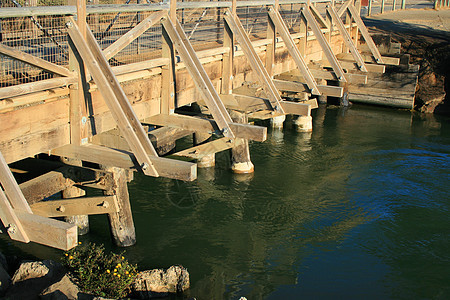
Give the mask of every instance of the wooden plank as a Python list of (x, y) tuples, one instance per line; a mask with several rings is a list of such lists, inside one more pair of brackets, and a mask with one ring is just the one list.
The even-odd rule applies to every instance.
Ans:
[(94, 37), (89, 27), (87, 31), (87, 44), (78, 30), (73, 18), (68, 24), (68, 30), (69, 34), (81, 56), (89, 69), (103, 97), (121, 130), (134, 153), (144, 173), (147, 175), (158, 177), (157, 172), (148, 156), (149, 155), (158, 156), (150, 142), (122, 89), (105, 58)]
[(168, 65), (170, 61), (169, 58), (163, 58), (160, 58), (134, 63), (111, 67), (113, 71), (116, 76), (139, 71), (144, 70), (151, 69)]
[(12, 98), (16, 96), (33, 93), (46, 90), (54, 89), (67, 86), (67, 85), (75, 83), (77, 81), (76, 77), (61, 77), (59, 78), (55, 78), (43, 80), (6, 87), (0, 88), (0, 99)]
[(275, 86), (252, 45), (247, 35), (242, 27), (242, 25), (238, 17), (227, 10), (225, 13), (225, 20), (235, 36), (250, 64), (252, 68), (258, 77), (260, 82), (263, 86), (263, 88), (271, 104), (273, 110), (282, 110), (279, 102), (281, 98)]
[(0, 43), (0, 53), (7, 56), (18, 60), (28, 64), (42, 69), (48, 72), (62, 76), (72, 77), (75, 75), (67, 69), (58, 65), (49, 62), (45, 60), (29, 54), (10, 47)]
[(17, 215), (20, 221), (23, 225), (29, 237), (30, 241), (66, 251), (76, 246), (78, 242), (77, 226), (60, 221), (28, 213), (20, 212), (16, 212)]
[(113, 57), (123, 49), (130, 44), (137, 38), (154, 25), (165, 15), (167, 15), (167, 10), (164, 10), (153, 13), (125, 34), (123, 35), (117, 40), (103, 51), (106, 59), (108, 60)]
[(13, 209), (17, 211), (21, 211), (30, 213), (32, 212), (16, 181), (9, 167), (6, 162), (5, 158), (3, 156), (0, 152), (0, 182), (11, 205)]
[(200, 159), (205, 156), (226, 150), (236, 146), (236, 145), (242, 141), (242, 139), (231, 139), (224, 137), (219, 139), (206, 143), (184, 150), (175, 153), (172, 155), (188, 157), (195, 159)]
[[(374, 64), (366, 63), (365, 66), (368, 72), (380, 73), (384, 73), (385, 71), (386, 66), (384, 65)], [(359, 71), (359, 69), (355, 64), (354, 62), (346, 61), (339, 61), (341, 65), (344, 69), (351, 70)], [(322, 62), (324, 66), (328, 66), (325, 61), (322, 61)]]
[(347, 9), (348, 7), (354, 0), (347, 0), (347, 1), (343, 3), (339, 10), (337, 14), (339, 17), (343, 17), (342, 16)]
[(360, 16), (353, 5), (348, 5), (348, 9), (356, 23), (362, 35), (373, 55), (377, 63), (382, 64), (384, 63), (383, 59), (378, 50), (365, 25)]
[(322, 16), (318, 10), (314, 5), (309, 5), (309, 7), (312, 13), (317, 21), (321, 27), (323, 27), (327, 29), (329, 29), (329, 25), (328, 23)]
[[(152, 124), (163, 126), (175, 127), (192, 131), (210, 133), (216, 132), (219, 130), (218, 126), (214, 120), (205, 119), (175, 114), (170, 115), (158, 115), (150, 117), (146, 121)], [(235, 137), (249, 139), (262, 142), (266, 140), (266, 134), (267, 130), (265, 127), (234, 123), (228, 123), (229, 127), (233, 130)]]
[(7, 231), (11, 239), (23, 242), (28, 243), (30, 240), (23, 226), (12, 207), (4, 192), (2, 188), (0, 188), (0, 219)]
[(120, 211), (117, 205), (117, 196), (84, 197), (59, 200), (42, 201), (31, 205), (34, 214), (45, 217), (61, 217), (79, 215), (91, 215), (112, 213)]
[(305, 61), (300, 53), (291, 36), (288, 29), (281, 16), (280, 13), (272, 8), (269, 8), (269, 15), (272, 20), (276, 26), (277, 31), (279, 32), (290, 54), (294, 60), (298, 68), (302, 73), (306, 81), (306, 83), (312, 94), (316, 95), (320, 95), (320, 92), (314, 79)]
[(163, 18), (162, 23), (170, 38), (175, 45), (186, 66), (187, 70), (191, 75), (194, 82), (203, 99), (206, 103), (214, 118), (221, 130), (223, 130), (225, 135), (229, 137), (234, 137), (233, 132), (228, 127), (228, 123), (231, 123), (231, 119), (228, 114), (204, 69), (194, 52), (193, 49), (183, 31), (180, 24), (178, 22), (176, 28), (169, 18)]
[[(274, 82), (278, 89), (286, 91), (297, 92), (306, 92), (307, 90), (304, 83), (287, 81), (281, 80), (274, 80)], [(322, 94), (329, 96), (340, 97), (342, 97), (343, 93), (343, 88), (341, 87), (318, 85), (318, 87)]]
[(281, 101), (281, 105), (283, 106), (284, 111), (288, 114), (298, 115), (305, 116), (310, 116), (311, 114), (311, 105), (309, 104), (300, 103), (296, 102), (288, 101)]
[(316, 21), (312, 15), (308, 7), (303, 7), (301, 12), (305, 17), (308, 23), (308, 25), (312, 30), (328, 61), (331, 65), (339, 81), (346, 82), (346, 80), (344, 76), (344, 72), (336, 57), (335, 57), (330, 46), (326, 40)]
[[(52, 150), (51, 154), (97, 163), (103, 165), (127, 169), (133, 169), (140, 166), (137, 165), (133, 154), (127, 151), (113, 149), (90, 144), (80, 146), (68, 145)], [(176, 179), (187, 181), (192, 181), (196, 179), (197, 175), (197, 171), (196, 164), (172, 159), (157, 157), (151, 157), (154, 165), (161, 177)]]
[(364, 72), (367, 72), (367, 70), (364, 62), (362, 57), (361, 56), (352, 40), (352, 39), (349, 33), (346, 29), (340, 17), (338, 17), (336, 11), (335, 11), (333, 6), (327, 5), (327, 11), (332, 18), (338, 29), (344, 41), (351, 53), (353, 58), (356, 62), (358, 66), (359, 69)]
[[(383, 62), (386, 65), (399, 65), (400, 63), (400, 58), (394, 57), (382, 56)], [(362, 53), (360, 54), (364, 61), (368, 63), (375, 63), (375, 60), (374, 60), (372, 55), (369, 55), (365, 53)], [(347, 53), (341, 53), (336, 55), (338, 59), (343, 60), (348, 60), (352, 59), (352, 58), (351, 54)]]
[[(301, 73), (297, 70), (291, 70), (293, 71), (286, 72), (276, 76), (276, 79), (291, 81), (303, 82), (304, 78)], [(314, 77), (318, 79), (329, 80), (336, 80), (335, 74), (331, 71), (323, 69), (311, 69), (310, 70)], [(346, 79), (349, 84), (363, 84), (367, 83), (368, 76), (364, 74), (359, 74), (347, 73), (344, 75)]]

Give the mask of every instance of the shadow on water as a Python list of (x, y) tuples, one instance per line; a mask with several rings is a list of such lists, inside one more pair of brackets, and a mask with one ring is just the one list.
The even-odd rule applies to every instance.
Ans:
[[(255, 173), (251, 175), (234, 175), (229, 170), (228, 153), (218, 153), (215, 168), (199, 170), (198, 180), (189, 183), (137, 175), (129, 187), (138, 240), (137, 245), (127, 249), (127, 255), (142, 268), (167, 267), (174, 264), (183, 264), (191, 273), (191, 287), (189, 295), (198, 299), (237, 299), (242, 296), (252, 299), (343, 298), (449, 298), (449, 200), (450, 191), (448, 185), (450, 145), (449, 119), (414, 115), (409, 112), (372, 107), (354, 106), (349, 109), (322, 106), (313, 112), (313, 133), (297, 133), (289, 122), (283, 130), (269, 130), (267, 142), (250, 144)], [(86, 239), (109, 243), (104, 218), (92, 218), (92, 233)]]

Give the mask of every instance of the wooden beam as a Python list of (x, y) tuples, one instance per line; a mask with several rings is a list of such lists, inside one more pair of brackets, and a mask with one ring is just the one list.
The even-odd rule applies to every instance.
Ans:
[[(385, 71), (385, 65), (374, 64), (366, 63), (365, 66), (368, 72), (375, 73), (384, 73)], [(341, 65), (344, 69), (349, 70), (359, 71), (359, 69), (357, 65), (353, 62), (349, 61), (339, 61)], [(325, 66), (326, 67), (330, 65), (325, 62), (326, 61), (322, 61), (324, 67)]]
[(281, 105), (283, 106), (284, 111), (288, 114), (298, 115), (305, 116), (310, 116), (311, 114), (311, 105), (309, 104), (300, 103), (296, 102), (288, 101), (281, 101)]
[(320, 95), (320, 92), (314, 79), (305, 61), (300, 53), (291, 36), (287, 27), (278, 11), (271, 8), (269, 10), (269, 15), (275, 25), (277, 30), (280, 34), (290, 54), (294, 60), (298, 68), (302, 73), (306, 81), (306, 83), (312, 94), (316, 95)]
[(328, 61), (331, 65), (336, 75), (338, 80), (342, 82), (347, 82), (344, 76), (344, 72), (342, 68), (334, 54), (330, 46), (326, 40), (324, 36), (315, 19), (312, 15), (310, 10), (308, 6), (301, 8), (301, 14), (304, 15), (308, 23), (308, 25), (312, 30)]
[(132, 29), (122, 36), (112, 44), (106, 48), (103, 52), (107, 60), (113, 57), (119, 52), (134, 41), (137, 38), (154, 25), (165, 15), (167, 15), (167, 10), (164, 10), (153, 13), (137, 25)]
[(273, 110), (282, 110), (282, 109), (279, 103), (281, 99), (279, 93), (266, 70), (263, 65), (263, 64), (252, 45), (237, 15), (235, 15), (229, 10), (227, 10), (224, 17), (228, 25), (232, 31), (241, 47), (246, 57), (247, 57), (252, 68), (259, 80), (262, 85), (265, 92), (271, 104)]
[(31, 206), (34, 214), (45, 217), (61, 217), (79, 215), (89, 215), (113, 213), (119, 211), (117, 204), (117, 197), (113, 196), (87, 197), (74, 198), (61, 200), (53, 200), (40, 202), (36, 203)]
[[(199, 132), (212, 133), (218, 131), (218, 126), (214, 120), (205, 119), (182, 115), (176, 114), (170, 115), (156, 115), (149, 118), (145, 121), (155, 125), (174, 127)], [(266, 140), (267, 129), (264, 127), (246, 124), (232, 123), (228, 123), (229, 127), (233, 130), (235, 137), (249, 139), (262, 142)]]
[(57, 78), (47, 79), (34, 82), (26, 83), (23, 84), (0, 88), (0, 99), (14, 98), (13, 97), (36, 92), (52, 89), (63, 87), (66, 87), (67, 85), (75, 83), (77, 81), (76, 77), (59, 77)]
[(232, 138), (234, 138), (233, 132), (228, 128), (228, 124), (232, 122), (225, 108), (221, 102), (217, 92), (195, 53), (185, 34), (184, 33), (182, 28), (178, 21), (176, 27), (169, 18), (163, 18), (162, 21), (163, 26), (176, 48), (186, 66), (187, 70), (191, 75), (194, 82), (203, 99), (207, 104), (208, 108), (225, 136)]
[[(400, 65), (400, 58), (394, 57), (392, 57), (382, 56), (383, 62), (386, 65)], [(375, 63), (375, 61), (372, 55), (369, 55), (365, 53), (361, 53), (360, 55), (366, 63)], [(352, 59), (352, 55), (348, 53), (341, 53), (336, 55), (339, 60), (348, 60)]]
[[(276, 79), (291, 81), (303, 82), (304, 78), (301, 73), (297, 70), (291, 70), (291, 71), (283, 73), (277, 76), (276, 75)], [(334, 73), (331, 71), (323, 69), (310, 69), (315, 78), (319, 79), (335, 81), (337, 80)], [(367, 83), (367, 75), (363, 74), (346, 73), (344, 76), (349, 84), (363, 84)]]
[(359, 14), (356, 10), (353, 4), (348, 6), (348, 9), (356, 23), (361, 33), (361, 34), (369, 47), (377, 63), (382, 64), (384, 63), (381, 54), (380, 54), (378, 49), (372, 39), (366, 27)]
[[(278, 89), (285, 91), (298, 92), (306, 92), (307, 90), (304, 83), (287, 81), (281, 80), (274, 80), (274, 82)], [(322, 94), (329, 96), (338, 97), (342, 97), (343, 95), (343, 88), (341, 87), (318, 85), (318, 87)]]
[(226, 150), (236, 146), (242, 139), (231, 139), (225, 137), (206, 143), (184, 150), (175, 153), (172, 155), (188, 157), (195, 159), (200, 159), (205, 156)]
[(343, 17), (342, 16), (347, 9), (348, 7), (354, 0), (347, 0), (347, 1), (343, 3), (339, 10), (337, 14), (338, 14), (339, 17)]
[(336, 12), (333, 6), (327, 5), (326, 9), (329, 14), (337, 26), (340, 33), (351, 53), (353, 58), (356, 62), (358, 66), (359, 69), (364, 72), (367, 72), (367, 70), (364, 62), (362, 57), (361, 56), (352, 40), (352, 39), (349, 33), (346, 29), (340, 17), (338, 17)]
[(151, 161), (148, 155), (157, 156), (156, 152), (149, 140), (132, 108), (117, 79), (112, 71), (94, 37), (90, 29), (87, 30), (87, 42), (83, 39), (73, 19), (67, 24), (69, 34), (81, 56), (89, 69), (101, 93), (113, 116), (136, 157), (144, 173), (147, 175), (158, 177), (158, 174)]
[(327, 29), (329, 29), (329, 25), (328, 23), (322, 16), (318, 10), (314, 5), (309, 5), (309, 7), (313, 15), (321, 27), (323, 27)]
[[(103, 165), (127, 169), (134, 169), (139, 167), (136, 162), (134, 155), (127, 151), (113, 149), (90, 144), (80, 146), (68, 145), (55, 149), (51, 151), (52, 154), (91, 162)], [(152, 157), (152, 161), (159, 175), (163, 177), (188, 181), (192, 181), (196, 179), (197, 175), (197, 171), (196, 164), (172, 159), (157, 157)]]
[(29, 237), (30, 241), (66, 251), (76, 246), (78, 242), (77, 226), (60, 221), (24, 212), (16, 212), (17, 215), (20, 221), (23, 225)]
[(30, 240), (22, 224), (16, 214), (9, 201), (4, 193), (3, 189), (0, 186), (0, 219), (7, 231), (11, 239), (23, 242), (28, 243)]
[(58, 65), (49, 62), (45, 60), (29, 54), (10, 47), (0, 43), (0, 53), (7, 56), (44, 70), (48, 72), (62, 76), (72, 77), (75, 75), (67, 69)]

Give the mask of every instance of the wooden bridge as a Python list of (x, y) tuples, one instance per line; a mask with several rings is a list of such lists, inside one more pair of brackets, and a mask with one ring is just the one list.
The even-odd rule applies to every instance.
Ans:
[[(248, 124), (250, 120), (271, 120), (274, 126), (281, 126), (286, 114), (293, 114), (299, 131), (312, 131), (311, 111), (319, 102), (334, 101), (346, 105), (349, 99), (407, 108), (412, 107), (417, 76), (415, 67), (399, 63), (405, 58), (381, 56), (359, 15), (360, 3), (350, 0), (343, 2), (290, 0), (165, 2), (88, 5), (82, 0), (51, 6), (22, 6), (17, 0), (10, 0), (0, 11), (0, 126), (0, 218), (11, 239), (26, 242), (34, 242), (62, 249), (69, 249), (77, 245), (77, 234), (86, 233), (89, 214), (108, 214), (113, 238), (118, 245), (127, 246), (136, 243), (127, 185), (136, 170), (149, 176), (191, 181), (196, 179), (198, 167), (213, 167), (215, 153), (230, 149), (233, 172), (253, 172), (247, 140), (265, 142), (267, 127)], [(175, 141), (192, 134), (194, 144), (188, 149), (177, 149)], [(85, 187), (102, 190), (104, 196), (85, 197)], [(387, 51), (398, 55), (398, 45), (387, 43)], [(393, 64), (394, 72), (384, 74)]]

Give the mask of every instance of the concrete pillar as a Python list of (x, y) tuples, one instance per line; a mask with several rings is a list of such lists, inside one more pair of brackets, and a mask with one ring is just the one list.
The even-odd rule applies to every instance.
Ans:
[[(200, 168), (205, 168), (214, 167), (215, 165), (215, 153), (211, 153), (213, 154), (207, 155), (205, 156), (200, 159), (197, 160), (197, 167)], [(211, 134), (203, 133), (199, 132), (195, 132), (194, 135), (194, 146), (196, 146), (206, 142), (211, 138)]]
[(283, 116), (278, 116), (271, 119), (271, 124), (273, 128), (277, 128), (279, 129), (283, 128), (283, 124), (286, 118), (285, 115), (281, 115)]
[[(234, 173), (243, 174), (250, 173), (254, 173), (254, 166), (251, 161), (249, 149), (248, 140), (244, 139), (237, 138), (236, 141), (238, 145), (231, 149), (231, 168)], [(230, 115), (233, 121), (237, 123), (246, 124), (248, 123), (247, 114), (235, 111), (230, 111)]]
[(312, 130), (312, 117), (310, 116), (298, 116), (298, 117), (294, 122), (294, 123), (296, 126), (298, 132), (311, 132)]
[[(89, 220), (88, 215), (77, 215), (73, 216), (68, 216), (64, 218), (65, 221), (71, 224), (77, 225), (78, 229), (78, 235), (86, 235), (89, 231)], [(71, 186), (62, 191), (62, 198), (64, 199), (75, 198), (85, 196), (85, 191), (75, 186)], [(61, 161), (66, 164), (71, 165), (78, 166), (82, 166), (82, 161), (74, 159), (61, 157)]]
[(117, 197), (119, 212), (108, 214), (111, 233), (114, 241), (117, 246), (125, 247), (134, 245), (136, 242), (136, 237), (134, 224), (128, 192), (127, 183), (129, 176), (128, 172), (125, 170), (120, 168), (101, 166), (102, 169), (113, 174), (113, 184), (111, 188), (103, 193), (106, 195), (116, 195)]

